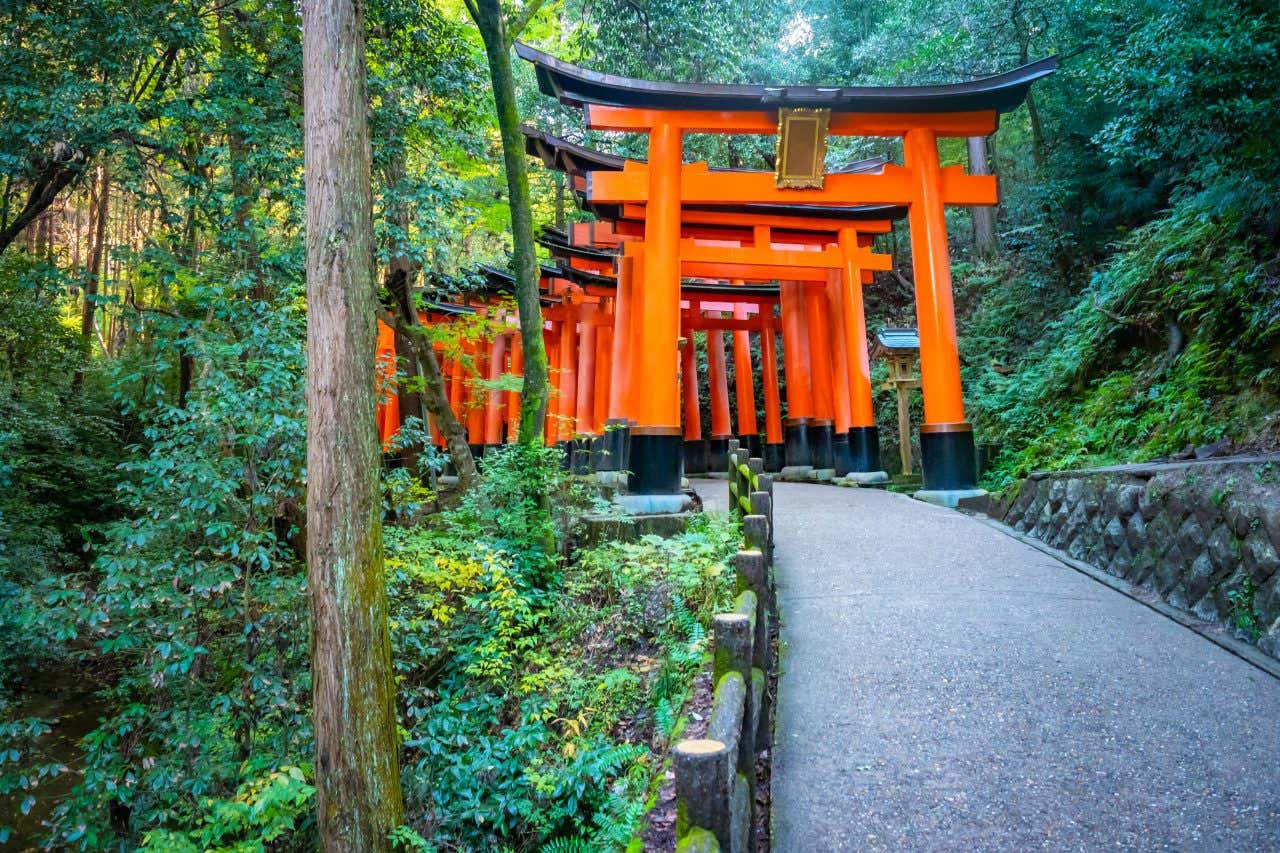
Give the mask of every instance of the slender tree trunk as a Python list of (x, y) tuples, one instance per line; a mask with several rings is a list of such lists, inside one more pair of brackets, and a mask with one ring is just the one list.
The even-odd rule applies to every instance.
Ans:
[[(245, 142), (241, 125), (243, 118), (238, 110), (232, 110), (227, 119), (228, 164), (232, 191), (231, 227), (230, 240), (239, 267), (252, 276), (254, 283), (250, 296), (254, 302), (266, 300), (264, 281), (260, 273), (260, 257), (252, 215), (253, 196), (248, 173), (248, 147)], [(240, 60), (240, 50), (235, 40), (228, 9), (219, 15), (218, 26), (219, 51), (223, 64), (235, 65)]]
[(1046, 164), (1044, 133), (1036, 101), (1033, 92), (1028, 91), (1026, 99), (1031, 136), (1033, 161), (1038, 171), (1042, 172)]
[(421, 398), (445, 441), (446, 448), (458, 474), (460, 486), (465, 489), (472, 485), (478, 476), (476, 464), (470, 449), (466, 431), (450, 405), (447, 388), (429, 336), (422, 325), (409, 321), (398, 313), (393, 316), (389, 315), (385, 318), (395, 324), (397, 335), (397, 347), (402, 340), (416, 356), (422, 371), (425, 394)]
[[(102, 276), (110, 198), (110, 175), (108, 165), (104, 162), (98, 166), (98, 186), (90, 255), (90, 268), (84, 280), (81, 309), (81, 337), (82, 357), (87, 362), (92, 353), (95, 328), (96, 297), (99, 291), (99, 283)], [(77, 392), (83, 386), (84, 365), (73, 374), (72, 389)]]
[(327, 851), (390, 851), (388, 834), (402, 822), (397, 735), (383, 562), (379, 476), (381, 450), (376, 428), (376, 297), (363, 12), (358, 0), (303, 0), (303, 34), (308, 330), (306, 395), (308, 427), (307, 558), (312, 627), (312, 665), (317, 823), (321, 848)]
[[(398, 195), (400, 184), (406, 176), (405, 151), (401, 140), (389, 150), (384, 177), (388, 194), (387, 217), (392, 226), (392, 233), (401, 236), (392, 238), (393, 245), (389, 247), (390, 256), (383, 283), (393, 302), (393, 314), (409, 325), (416, 325), (418, 320), (412, 285), (417, 270), (405, 250), (412, 219), (411, 211)], [(401, 387), (399, 391), (399, 408), (402, 427), (409, 418), (415, 418), (426, 423), (422, 395), (430, 390)], [(423, 375), (419, 355), (409, 339), (397, 325), (395, 332), (397, 353), (404, 360), (404, 371), (411, 381)], [(403, 447), (400, 460), (412, 470), (416, 470), (421, 446)], [(400, 108), (398, 92), (393, 85), (384, 96), (388, 109), (394, 111)]]
[[(981, 256), (989, 256), (995, 253), (996, 249), (995, 218), (996, 208), (992, 206), (975, 206), (970, 208), (973, 223), (974, 243), (976, 253)], [(987, 175), (991, 174), (986, 137), (968, 137), (969, 173), (975, 175)]]
[(524, 374), (521, 403), (520, 443), (531, 448), (542, 443), (549, 390), (548, 367), (538, 289), (539, 275), (532, 230), (532, 213), (526, 159), (510, 59), (510, 46), (500, 3), (496, 0), (468, 0), (468, 5), (485, 45), (502, 142), (511, 216), (516, 294), (524, 359)]
[(555, 187), (555, 227), (560, 230), (564, 230), (566, 226), (566, 182), (564, 174), (559, 172), (554, 173)]

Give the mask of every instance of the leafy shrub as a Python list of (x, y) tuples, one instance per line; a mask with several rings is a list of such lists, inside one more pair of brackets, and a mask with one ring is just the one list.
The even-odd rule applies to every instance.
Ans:
[[(388, 530), (388, 565), (399, 698), (407, 734), (403, 781), (411, 827), (439, 849), (489, 850), (580, 837), (593, 851), (624, 847), (634, 831), (658, 762), (652, 750), (666, 741), (693, 674), (704, 658), (703, 644), (711, 615), (728, 601), (731, 583), (726, 563), (739, 541), (736, 526), (725, 517), (701, 517), (687, 534), (666, 541), (650, 536), (637, 543), (611, 543), (580, 553), (547, 584), (548, 573), (485, 542), (460, 538), (459, 531), (471, 530), (479, 500), (436, 527)], [(509, 542), (510, 530), (537, 531), (537, 526), (518, 519), (496, 541)]]

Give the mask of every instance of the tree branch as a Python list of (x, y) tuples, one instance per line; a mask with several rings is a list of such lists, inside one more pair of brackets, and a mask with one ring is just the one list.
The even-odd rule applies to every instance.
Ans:
[(505, 40), (509, 49), (545, 4), (545, 0), (529, 0), (515, 17), (508, 17), (505, 23)]

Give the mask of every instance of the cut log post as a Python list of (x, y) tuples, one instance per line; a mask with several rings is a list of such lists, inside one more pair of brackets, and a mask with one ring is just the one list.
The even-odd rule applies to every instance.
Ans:
[[(721, 742), (730, 750), (731, 759), (730, 778), (726, 780), (726, 795), (732, 795), (732, 776), (742, 773), (754, 778), (754, 744), (743, 740), (754, 741), (754, 733), (744, 733), (743, 726), (747, 719), (748, 683), (739, 672), (733, 671), (727, 673), (718, 681), (707, 733), (708, 737)], [(728, 847), (728, 838), (721, 840)]]
[[(735, 851), (745, 849), (740, 832), (734, 828), (752, 824), (750, 813), (754, 797), (741, 795), (747, 780), (739, 778), (754, 779), (754, 749), (744, 749), (742, 725), (746, 723), (746, 702), (748, 687), (740, 674), (729, 672), (716, 684), (716, 700), (712, 705), (712, 715), (707, 726), (707, 736), (725, 744), (733, 758), (723, 785), (727, 795), (724, 811), (724, 835), (711, 827), (723, 849)], [(745, 752), (748, 757), (749, 767), (742, 767)]]
[(720, 850), (728, 851), (730, 842), (730, 805), (737, 749), (737, 744), (730, 745), (716, 738), (694, 740), (684, 740), (678, 743), (673, 751), (673, 768), (675, 779), (677, 818), (677, 837), (685, 837), (698, 828), (713, 835)]
[(774, 478), (772, 474), (762, 473), (758, 479), (758, 489), (767, 493), (772, 497), (774, 493)]
[(758, 492), (753, 494), (752, 508), (753, 513), (743, 518), (743, 532), (746, 550), (758, 550), (765, 554), (767, 562), (769, 557), (770, 522), (766, 515), (754, 512), (757, 507), (756, 496), (763, 494)]
[[(718, 614), (713, 617), (714, 654), (713, 665), (714, 678), (717, 683), (727, 673), (736, 672), (745, 679), (749, 678), (753, 657), (753, 614), (749, 615), (740, 612)], [(755, 598), (751, 595), (751, 605), (753, 610)]]
[(759, 668), (753, 668), (752, 673), (753, 720), (749, 730), (754, 732), (755, 749), (757, 753), (770, 748), (772, 737), (771, 714), (766, 687), (767, 679), (765, 672)]
[(734, 558), (738, 590), (748, 589), (755, 593), (761, 605), (772, 610), (772, 594), (768, 580), (768, 572), (763, 553), (757, 550), (738, 551)]

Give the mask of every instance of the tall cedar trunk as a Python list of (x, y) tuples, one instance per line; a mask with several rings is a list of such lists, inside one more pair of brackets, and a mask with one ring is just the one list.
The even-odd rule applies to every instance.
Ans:
[(539, 274), (533, 238), (531, 205), (526, 160), (510, 59), (510, 48), (499, 0), (474, 0), (469, 6), (485, 45), (502, 142), (511, 216), (515, 285), (524, 359), (524, 374), (521, 403), (520, 443), (530, 448), (542, 444), (549, 389), (548, 366), (538, 288)]
[[(995, 218), (996, 210), (995, 206), (975, 206), (970, 208), (973, 226), (975, 250), (978, 255), (987, 256), (994, 254), (996, 249)], [(968, 137), (969, 173), (975, 175), (987, 175), (991, 173), (986, 137)]]
[[(90, 255), (90, 268), (84, 280), (81, 309), (81, 337), (82, 357), (87, 361), (92, 353), (96, 304), (95, 298), (99, 291), (99, 282), (102, 275), (110, 196), (110, 174), (106, 162), (98, 166), (98, 186)], [(83, 366), (73, 374), (72, 387), (77, 392), (83, 384), (84, 370)]]
[(321, 848), (327, 851), (390, 851), (388, 835), (403, 819), (383, 558), (379, 481), (380, 447), (376, 427), (376, 300), (363, 12), (357, 0), (305, 0), (302, 5), (303, 34), (305, 175), (307, 207), (306, 252), (308, 315), (307, 369), (308, 473), (307, 528), (308, 588), (311, 604), (313, 705), (316, 752), (317, 821)]

